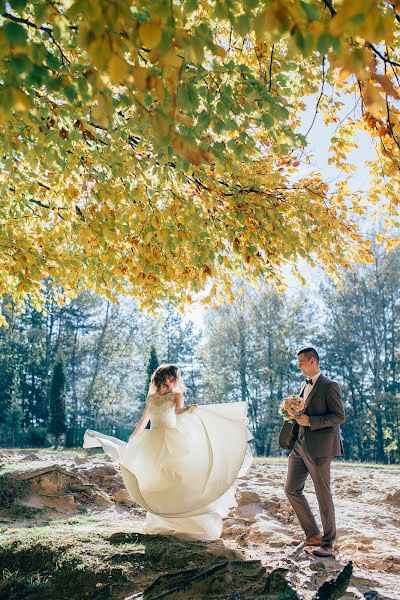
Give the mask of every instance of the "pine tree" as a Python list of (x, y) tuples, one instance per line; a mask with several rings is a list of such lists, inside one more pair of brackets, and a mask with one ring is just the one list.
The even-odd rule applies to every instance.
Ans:
[(64, 394), (65, 386), (65, 382), (64, 365), (62, 359), (58, 358), (54, 365), (50, 391), (50, 419), (49, 432), (55, 436), (55, 448), (58, 448), (59, 440), (62, 433), (65, 433), (66, 429), (65, 400)]

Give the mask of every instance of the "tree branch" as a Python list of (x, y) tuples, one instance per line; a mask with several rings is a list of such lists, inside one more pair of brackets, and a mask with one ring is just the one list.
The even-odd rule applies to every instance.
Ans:
[(369, 48), (387, 64), (394, 66), (400, 67), (400, 63), (393, 61), (387, 57), (384, 56), (374, 45), (367, 41), (366, 46)]
[(269, 92), (271, 91), (272, 83), (272, 68), (273, 60), (274, 48), (274, 44), (272, 44), (270, 59), (269, 72), (269, 89), (268, 87)]
[(67, 63), (71, 63), (65, 55), (61, 47), (54, 37), (52, 28), (43, 25), (39, 26), (34, 22), (24, 18), (15, 16), (7, 12), (0, 13), (2, 17), (8, 19), (17, 23), (21, 23), (26, 25), (37, 30), (43, 31), (43, 32), (47, 33), (54, 44), (58, 49), (60, 53), (63, 66)]
[(322, 1), (325, 6), (329, 10), (332, 17), (334, 17), (337, 13), (333, 6), (333, 5), (331, 0), (322, 0)]
[(323, 56), (322, 65), (322, 81), (320, 94), (317, 102), (313, 119), (305, 135), (305, 137), (307, 137), (313, 126), (315, 122), (318, 113), (319, 107), (319, 105), (324, 94), (325, 78), (325, 55)]

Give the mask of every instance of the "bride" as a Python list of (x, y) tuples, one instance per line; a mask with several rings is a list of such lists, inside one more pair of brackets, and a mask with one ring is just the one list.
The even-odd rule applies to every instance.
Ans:
[[(101, 446), (108, 455), (119, 462), (123, 481), (131, 497), (147, 511), (145, 526), (145, 533), (173, 535), (187, 539), (212, 540), (219, 538), (222, 530), (222, 519), (231, 507), (236, 506), (233, 483), (239, 474), (243, 474), (251, 464), (252, 457), (248, 445), (247, 402), (184, 406), (184, 386), (178, 366), (171, 364), (159, 366), (151, 377), (150, 388), (143, 414), (137, 426), (126, 443), (116, 438), (89, 430), (84, 433), (84, 448)], [(152, 429), (145, 429), (150, 420)]]

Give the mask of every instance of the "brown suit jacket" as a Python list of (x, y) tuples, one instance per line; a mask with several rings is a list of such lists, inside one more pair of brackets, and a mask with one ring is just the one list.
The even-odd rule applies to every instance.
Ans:
[(343, 402), (341, 398), (341, 393), (339, 385), (321, 373), (306, 400), (306, 407), (303, 413), (309, 416), (310, 421), (310, 425), (305, 427), (300, 427), (296, 422), (291, 433), (291, 443), (285, 447), (292, 448), (299, 435), (304, 435), (304, 442), (307, 453), (313, 458), (317, 458), (339, 456), (343, 456), (343, 447), (339, 425), (345, 421), (345, 411)]

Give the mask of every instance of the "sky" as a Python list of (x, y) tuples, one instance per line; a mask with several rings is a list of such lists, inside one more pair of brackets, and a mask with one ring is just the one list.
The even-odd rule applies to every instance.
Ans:
[[(310, 165), (305, 164), (304, 173), (300, 172), (301, 176), (311, 169), (320, 171), (324, 180), (328, 183), (334, 185), (335, 181), (343, 177), (343, 173), (334, 166), (328, 163), (330, 141), (338, 124), (334, 123), (326, 125), (323, 120), (322, 114), (318, 113), (312, 128), (307, 137), (309, 144), (306, 154), (313, 156)], [(359, 144), (359, 148), (351, 152), (349, 156), (349, 161), (356, 166), (355, 172), (350, 175), (349, 186), (351, 190), (363, 190), (368, 194), (369, 176), (365, 161), (373, 158), (375, 154), (373, 143), (368, 134), (359, 130), (354, 140)], [(295, 294), (302, 290), (317, 299), (320, 283), (324, 275), (320, 268), (312, 268), (303, 261), (298, 264), (299, 269), (308, 282), (303, 286), (300, 281), (288, 272), (286, 277), (289, 294)], [(194, 304), (185, 306), (185, 317), (192, 320), (201, 331), (204, 327), (204, 320), (205, 308)], [(311, 125), (315, 112), (316, 96), (305, 100), (307, 108), (304, 113), (304, 124), (299, 132), (305, 134)], [(344, 104), (341, 114), (341, 118), (345, 118), (355, 106), (356, 100), (352, 95), (340, 99)], [(356, 109), (359, 115), (359, 105)]]

